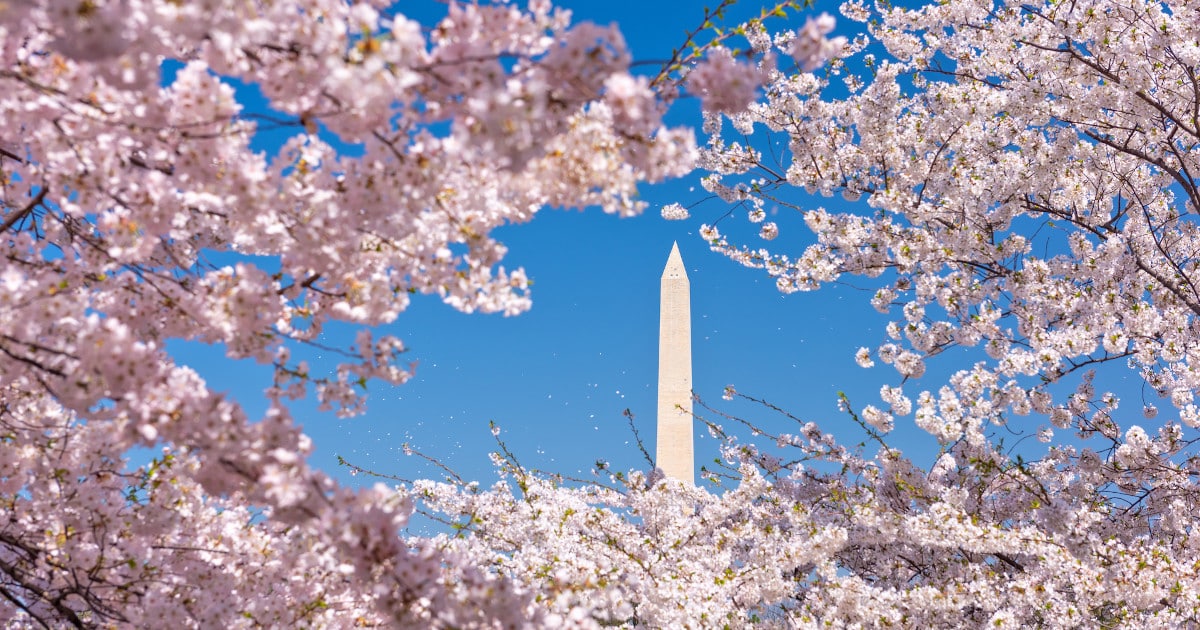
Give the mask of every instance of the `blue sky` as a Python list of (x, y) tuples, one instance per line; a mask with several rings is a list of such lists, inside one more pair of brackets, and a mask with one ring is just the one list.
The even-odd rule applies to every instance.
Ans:
[[(503, 437), (525, 465), (588, 477), (596, 459), (606, 459), (619, 469), (644, 467), (621, 412), (630, 409), (653, 453), (659, 278), (672, 243), (677, 240), (692, 283), (694, 389), (705, 400), (777, 428), (765, 409), (721, 401), (725, 385), (767, 400), (852, 442), (861, 438), (848, 418), (837, 410), (837, 391), (846, 390), (857, 408), (878, 401), (879, 386), (900, 381), (887, 365), (864, 371), (853, 363), (856, 348), (880, 344), (887, 319), (869, 307), (870, 291), (843, 285), (785, 296), (763, 272), (745, 269), (711, 251), (697, 234), (700, 224), (718, 221), (730, 208), (716, 199), (698, 205), (689, 221), (667, 222), (657, 214), (662, 205), (704, 198), (695, 176), (642, 190), (651, 207), (643, 217), (623, 220), (594, 210), (583, 212), (543, 211), (529, 224), (504, 228), (496, 234), (510, 249), (506, 267), (523, 266), (534, 281), (532, 311), (514, 318), (460, 314), (431, 296), (416, 296), (410, 309), (383, 331), (403, 338), (418, 366), (415, 379), (399, 387), (372, 382), (368, 413), (347, 421), (317, 411), (311, 401), (296, 405), (295, 414), (317, 446), (312, 463), (351, 485), (369, 482), (336, 465), (338, 455), (366, 468), (411, 479), (439, 474), (420, 459), (403, 456), (405, 442), (447, 463), (465, 477), (487, 482), (494, 478), (487, 455), (495, 446), (488, 422), (499, 423)], [(703, 18), (701, 2), (567, 2), (559, 3), (575, 11), (576, 19), (620, 24), (636, 60), (663, 60)], [(262, 411), (261, 390), (270, 383), (269, 371), (250, 363), (230, 363), (219, 348), (174, 345), (178, 358), (196, 368), (218, 391), (226, 391), (257, 417)], [(794, 210), (775, 215), (783, 234), (772, 246), (779, 252), (798, 254), (811, 238)], [(931, 438), (919, 436), (910, 418), (900, 419), (894, 442), (907, 450), (910, 442), (929, 454), (917, 463), (930, 464), (934, 453)], [(685, 99), (670, 116), (673, 122), (698, 125), (697, 104)], [(715, 441), (697, 429), (698, 467), (717, 456)], [(953, 365), (933, 365), (923, 380), (936, 382)], [(733, 16), (757, 15), (759, 5), (747, 1)], [(742, 210), (725, 222), (745, 223)], [(810, 200), (834, 208), (841, 200)]]

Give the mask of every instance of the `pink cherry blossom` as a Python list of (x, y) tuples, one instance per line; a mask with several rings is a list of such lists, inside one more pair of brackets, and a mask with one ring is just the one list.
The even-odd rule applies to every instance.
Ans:
[[(496, 226), (527, 222), (541, 207), (594, 207), (628, 216), (644, 210), (637, 185), (684, 174), (697, 158), (691, 130), (663, 128), (659, 99), (646, 80), (629, 74), (630, 55), (617, 28), (572, 22), (548, 4), (448, 4), (443, 20), (422, 25), (377, 3), (288, 0), (274, 3), (32, 0), (0, 6), (0, 215), (6, 255), (0, 263), (0, 484), (8, 521), (0, 545), (0, 617), (13, 626), (146, 627), (512, 627), (541, 625), (542, 614), (503, 578), (430, 543), (407, 544), (398, 536), (414, 506), (405, 493), (346, 490), (306, 463), (313, 446), (290, 416), (289, 402), (313, 394), (321, 407), (345, 416), (362, 412), (366, 381), (404, 382), (411, 376), (402, 341), (366, 328), (396, 320), (412, 293), (433, 294), (459, 310), (519, 314), (531, 304), (525, 271), (504, 266), (505, 247), (490, 235)], [(165, 352), (172, 339), (221, 345), (229, 355), (274, 367), (265, 416), (255, 419)], [(337, 321), (361, 329), (337, 362), (312, 366), (293, 353)], [(281, 129), (288, 139), (265, 151), (253, 143), (262, 124)], [(134, 447), (162, 453), (153, 464), (137, 469), (126, 461)], [(241, 102), (237, 84), (255, 85), (269, 104)]]
[(689, 91), (699, 96), (706, 110), (721, 113), (735, 113), (743, 110), (756, 99), (760, 82), (757, 69), (750, 63), (736, 60), (728, 49), (721, 47), (710, 49), (703, 61), (693, 68), (687, 76), (687, 86)]

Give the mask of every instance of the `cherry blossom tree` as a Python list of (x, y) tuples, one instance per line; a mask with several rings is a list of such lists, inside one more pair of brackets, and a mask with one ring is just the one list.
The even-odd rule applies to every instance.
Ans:
[[(844, 446), (813, 422), (794, 420), (794, 433), (763, 434), (759, 443), (743, 442), (721, 427), (749, 422), (706, 407), (700, 416), (723, 442), (724, 465), (708, 475), (724, 482), (717, 492), (638, 471), (612, 475), (607, 483), (578, 483), (523, 468), (509, 452), (498, 458), (502, 479), (490, 487), (454, 480), (410, 484), (424, 511), (454, 531), (432, 541), (535, 591), (548, 620), (626, 627), (1052, 627), (1189, 627), (1200, 614), (1199, 554), (1187, 538), (1193, 517), (1184, 500), (1155, 517), (1122, 506), (1121, 497), (1136, 499), (1130, 478), (1155, 473), (1154, 491), (1189, 491), (1187, 473), (1172, 472), (1166, 458), (1137, 461), (1136, 473), (1092, 455), (1075, 462), (1062, 449), (1037, 462), (1016, 463), (992, 444), (955, 443), (929, 471), (919, 468), (876, 433), (869, 433), (880, 449), (874, 457)], [(869, 432), (871, 424), (851, 413)]]
[[(351, 492), (305, 463), (311, 446), (289, 416), (288, 402), (315, 392), (323, 407), (344, 415), (359, 412), (367, 379), (401, 383), (409, 376), (399, 339), (374, 336), (368, 326), (394, 321), (414, 293), (434, 294), (459, 310), (516, 313), (529, 307), (526, 276), (501, 265), (506, 249), (488, 234), (499, 225), (525, 222), (541, 207), (596, 207), (625, 216), (641, 211), (636, 185), (688, 172), (697, 154), (691, 130), (662, 128), (662, 105), (646, 80), (629, 75), (629, 54), (617, 29), (582, 23), (538, 0), (525, 7), (450, 3), (442, 20), (426, 26), (386, 9), (386, 3), (296, 0), (271, 3), (17, 0), (0, 4), (0, 222), (4, 251), (0, 264), (0, 496), (6, 517), (0, 528), (0, 618), (7, 624), (53, 627), (519, 626), (539, 619), (510, 582), (432, 546), (406, 542), (397, 535), (412, 510), (408, 499), (385, 490)], [(256, 421), (163, 350), (171, 339), (223, 345), (229, 358), (248, 358), (275, 367), (267, 413)], [(298, 345), (315, 343), (334, 320), (362, 328), (338, 365), (310, 365), (292, 357)], [(263, 128), (282, 128), (292, 136), (269, 156), (251, 145)], [(133, 448), (162, 449), (151, 465), (134, 467), (125, 459)], [(237, 85), (255, 85), (271, 108), (239, 96)]]
[[(917, 395), (916, 423), (945, 443), (985, 440), (986, 427), (1035, 412), (1059, 429), (1075, 428), (1119, 446), (1126, 427), (1117, 418), (1115, 397), (1095, 391), (1090, 378), (1064, 399), (1053, 384), (1107, 363), (1126, 363), (1175, 410), (1162, 424), (1172, 436), (1200, 425), (1192, 393), (1196, 388), (1192, 318), (1200, 309), (1193, 283), (1193, 221), (1198, 204), (1195, 64), (1199, 54), (1195, 7), (1156, 2), (1044, 5), (950, 2), (913, 9), (870, 9), (853, 1), (842, 7), (847, 17), (867, 23), (867, 33), (844, 49), (846, 55), (822, 74), (771, 70), (765, 99), (728, 118), (739, 134), (763, 128), (773, 140), (786, 139), (787, 155), (773, 161), (750, 144), (728, 142), (720, 116), (710, 116), (711, 139), (703, 155), (707, 187), (728, 202), (744, 205), (766, 240), (777, 238), (779, 225), (764, 224), (766, 203), (804, 208), (791, 189), (864, 201), (834, 210), (803, 210), (803, 220), (817, 241), (796, 255), (733, 244), (716, 225), (703, 228), (713, 248), (744, 264), (765, 269), (784, 292), (807, 291), (850, 275), (879, 280), (871, 305), (896, 317), (882, 346), (861, 349), (856, 359), (867, 368), (877, 359), (892, 365), (903, 379), (920, 378), (929, 359), (954, 347), (981, 348), (980, 363), (956, 376), (945, 391)], [(796, 39), (763, 35), (751, 39), (761, 54), (797, 47)], [(885, 433), (893, 420), (878, 409), (863, 415)], [(906, 416), (913, 408), (899, 389), (883, 398), (895, 411), (900, 399)], [(1158, 405), (1146, 400), (1144, 414), (1155, 419)]]

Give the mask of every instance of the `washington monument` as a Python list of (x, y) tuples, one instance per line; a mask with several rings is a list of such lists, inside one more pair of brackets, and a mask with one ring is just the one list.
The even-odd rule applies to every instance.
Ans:
[(692, 409), (692, 378), (689, 281), (676, 242), (672, 248), (661, 279), (657, 435), (656, 457), (657, 465), (666, 475), (690, 484), (694, 482), (693, 424)]

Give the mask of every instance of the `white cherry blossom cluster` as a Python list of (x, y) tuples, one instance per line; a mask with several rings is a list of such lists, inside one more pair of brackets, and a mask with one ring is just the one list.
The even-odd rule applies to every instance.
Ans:
[[(787, 144), (786, 155), (745, 149), (757, 143), (738, 134), (736, 143), (714, 124), (700, 161), (710, 189), (728, 204), (768, 203), (805, 193), (844, 196), (864, 207), (851, 212), (819, 208), (802, 215), (817, 242), (795, 253), (771, 230), (771, 247), (737, 247), (726, 227), (709, 226), (701, 233), (714, 249), (745, 265), (763, 268), (784, 291), (812, 290), (851, 273), (874, 281), (873, 307), (896, 318), (887, 327), (889, 339), (855, 354), (859, 365), (890, 364), (904, 380), (921, 379), (933, 358), (952, 347), (979, 348), (981, 363), (947, 386), (919, 396), (917, 423), (944, 439), (984, 439), (988, 427), (1025, 414), (1043, 414), (1053, 425), (1107, 438), (1126, 433), (1116, 403), (1085, 392), (1071, 409), (1052, 383), (1076, 380), (1088, 368), (1126, 365), (1174, 410), (1165, 420), (1200, 426), (1192, 394), (1200, 387), (1194, 317), (1200, 310), (1192, 253), (1200, 240), (1187, 211), (1199, 202), (1200, 134), (1191, 118), (1198, 99), (1194, 91), (1158, 87), (1191, 84), (1198, 21), (1172, 3), (1140, 0), (1117, 5), (1001, 3), (998, 8), (968, 1), (872, 9), (858, 2), (843, 6), (843, 14), (866, 24), (873, 47), (847, 46), (829, 75), (776, 71), (762, 91), (763, 97), (740, 114), (773, 145)], [(831, 35), (832, 17), (812, 18), (790, 44)], [(832, 77), (854, 73), (862, 88), (846, 94)]]
[[(873, 458), (842, 446), (811, 422), (797, 424), (796, 434), (760, 435), (770, 444), (741, 442), (705, 416), (739, 423), (750, 422), (718, 411), (701, 402), (698, 416), (723, 443), (723, 460), (703, 474), (721, 483), (711, 491), (639, 471), (611, 473), (605, 482), (579, 483), (522, 468), (501, 442), (500, 481), (489, 488), (457, 482), (417, 482), (412, 489), (425, 515), (453, 524), (456, 534), (437, 537), (435, 544), (472, 559), (538, 596), (528, 606), (551, 621), (585, 627), (818, 627), (880, 624), (907, 627), (1180, 627), (1200, 613), (1200, 554), (1182, 533), (1194, 523), (1195, 496), (1189, 471), (1169, 463), (1177, 432), (1151, 436), (1139, 427), (1130, 428), (1125, 443), (1107, 461), (1093, 450), (1053, 446), (1041, 460), (1025, 461), (988, 442), (953, 441), (927, 471), (881, 440)], [(887, 414), (877, 409), (862, 416), (870, 426)], [(889, 389), (885, 396), (898, 400), (903, 395)], [(726, 387), (727, 396), (746, 398)]]

